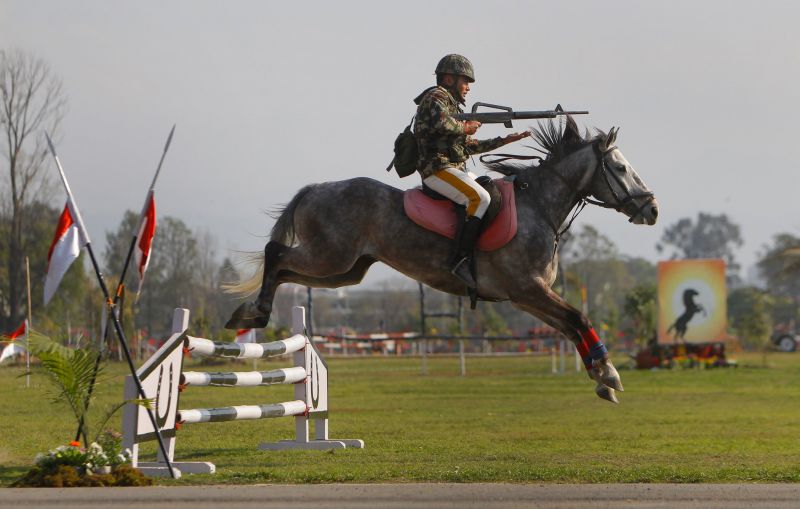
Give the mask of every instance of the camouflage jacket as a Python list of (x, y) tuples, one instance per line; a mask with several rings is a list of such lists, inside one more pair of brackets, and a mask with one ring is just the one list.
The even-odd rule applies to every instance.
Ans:
[(463, 123), (454, 119), (452, 115), (463, 112), (455, 98), (443, 87), (437, 86), (424, 90), (414, 101), (418, 106), (413, 130), (419, 147), (418, 171), (424, 179), (447, 167), (460, 167), (465, 170), (465, 162), (470, 155), (490, 151), (503, 145), (502, 138), (498, 137), (490, 140), (477, 140), (465, 134)]

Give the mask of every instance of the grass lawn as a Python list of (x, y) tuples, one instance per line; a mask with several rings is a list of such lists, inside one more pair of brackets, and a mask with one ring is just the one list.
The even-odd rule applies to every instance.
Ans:
[[(458, 358), (429, 358), (430, 375), (420, 376), (420, 359), (382, 358), (329, 359), (331, 422), (331, 438), (362, 438), (367, 447), (363, 450), (265, 452), (257, 450), (258, 442), (292, 438), (294, 428), (292, 418), (186, 425), (179, 431), (175, 455), (177, 460), (210, 461), (217, 465), (217, 474), (160, 481), (166, 484), (431, 481), (464, 482), (800, 482), (800, 353), (769, 355), (767, 368), (761, 367), (761, 355), (738, 355), (739, 369), (653, 371), (620, 371), (626, 389), (616, 406), (597, 398), (586, 374), (550, 375), (548, 359), (527, 357), (467, 358), (468, 377), (458, 377)], [(25, 389), (20, 367), (0, 367), (0, 484), (7, 485), (25, 472), (37, 453), (71, 441), (76, 426), (67, 408), (50, 403), (49, 387), (40, 372), (34, 372), (31, 389)], [(291, 386), (255, 388), (194, 388), (182, 393), (181, 408), (192, 408), (291, 401)], [(120, 400), (125, 365), (111, 364), (106, 373), (113, 376), (99, 387), (98, 407)], [(260, 370), (286, 366), (285, 361), (259, 362)], [(216, 369), (249, 370), (251, 363), (233, 363)]]

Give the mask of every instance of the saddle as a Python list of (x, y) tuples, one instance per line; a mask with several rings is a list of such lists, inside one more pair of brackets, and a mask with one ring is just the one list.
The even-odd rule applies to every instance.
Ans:
[[(489, 191), (492, 198), (489, 208), (484, 216), (476, 248), (485, 252), (497, 250), (504, 246), (517, 234), (517, 217), (513, 182), (501, 178), (494, 180), (482, 177), (477, 180)], [(453, 202), (429, 189), (414, 188), (404, 192), (404, 209), (407, 216), (417, 225), (451, 239), (455, 238), (459, 220), (459, 213), (463, 216), (463, 207), (457, 206)]]

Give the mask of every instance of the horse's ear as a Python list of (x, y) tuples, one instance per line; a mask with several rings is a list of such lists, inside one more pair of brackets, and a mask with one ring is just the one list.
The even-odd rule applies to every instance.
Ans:
[(608, 134), (606, 138), (605, 144), (606, 148), (609, 148), (614, 145), (614, 144), (616, 140), (619, 129), (619, 128), (612, 127)]
[(563, 139), (567, 141), (577, 141), (582, 140), (578, 127), (571, 115), (567, 115)]

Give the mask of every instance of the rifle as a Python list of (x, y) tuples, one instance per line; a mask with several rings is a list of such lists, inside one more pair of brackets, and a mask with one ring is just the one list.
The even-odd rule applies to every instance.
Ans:
[[(554, 110), (534, 111), (514, 111), (509, 107), (479, 102), (475, 102), (472, 107), (471, 113), (463, 113), (452, 115), (456, 120), (469, 121), (478, 121), (484, 124), (502, 123), (508, 128), (512, 127), (512, 120), (555, 118), (561, 115), (571, 115), (588, 114), (588, 111), (564, 111), (559, 103)], [(477, 110), (480, 106), (504, 111), (501, 112), (484, 112), (478, 113)]]

